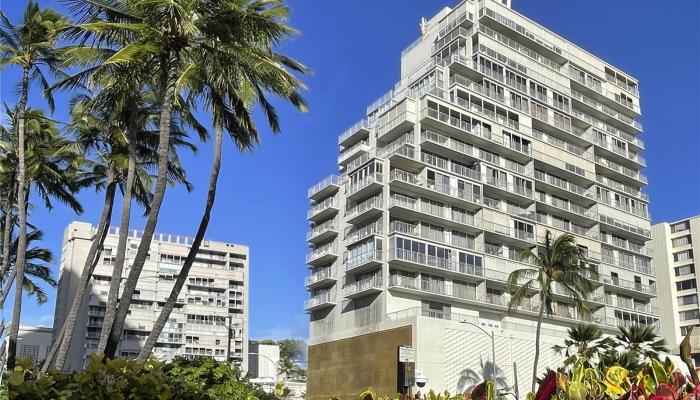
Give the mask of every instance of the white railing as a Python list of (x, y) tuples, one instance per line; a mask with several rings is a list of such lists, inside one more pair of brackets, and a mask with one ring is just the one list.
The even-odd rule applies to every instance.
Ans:
[(308, 190), (308, 197), (312, 197), (314, 195), (327, 187), (334, 185), (339, 186), (340, 184), (340, 177), (336, 175), (330, 175), (309, 189)]

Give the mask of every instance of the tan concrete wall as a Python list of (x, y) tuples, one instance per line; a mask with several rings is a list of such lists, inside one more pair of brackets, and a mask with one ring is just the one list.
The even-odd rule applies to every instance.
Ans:
[(396, 393), (397, 375), (397, 346), (402, 345), (412, 345), (412, 328), (410, 325), (397, 328), (335, 341), (309, 346), (308, 355), (307, 400), (327, 400), (334, 397), (344, 400), (355, 400), (360, 392), (371, 386), (379, 395), (390, 395)]

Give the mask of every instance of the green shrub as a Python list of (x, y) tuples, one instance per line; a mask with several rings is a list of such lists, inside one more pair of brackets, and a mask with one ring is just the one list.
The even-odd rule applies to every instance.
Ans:
[(275, 397), (254, 386), (235, 368), (226, 363), (207, 358), (191, 361), (179, 358), (170, 363), (165, 364), (152, 359), (145, 363), (139, 363), (129, 359), (102, 360), (101, 356), (94, 356), (84, 371), (67, 373), (53, 370), (43, 374), (29, 367), (27, 362), (21, 362), (9, 376), (6, 382), (10, 400), (181, 400), (271, 400)]

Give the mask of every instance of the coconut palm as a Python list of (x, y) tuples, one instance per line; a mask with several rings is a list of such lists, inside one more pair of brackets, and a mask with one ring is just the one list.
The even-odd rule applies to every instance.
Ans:
[(242, 2), (235, 8), (228, 9), (230, 21), (235, 21), (241, 30), (236, 41), (221, 45), (217, 42), (204, 47), (200, 53), (192, 53), (187, 60), (186, 71), (181, 77), (181, 84), (191, 100), (202, 99), (212, 117), (215, 131), (214, 151), (206, 203), (201, 221), (185, 261), (168, 298), (137, 359), (143, 361), (148, 357), (167, 322), (187, 278), (206, 231), (214, 203), (221, 159), (222, 130), (226, 129), (239, 149), (248, 150), (258, 143), (259, 135), (251, 114), (252, 106), (257, 103), (262, 107), (272, 131), (276, 133), (280, 130), (277, 114), (265, 96), (269, 93), (283, 98), (302, 111), (306, 111), (306, 104), (298, 91), (305, 86), (288, 71), (307, 72), (306, 68), (297, 62), (274, 52), (270, 45), (278, 42), (292, 32), (285, 22), (289, 9), (273, 1), (271, 8), (263, 2)]
[[(27, 235), (28, 248), (25, 256), (26, 262), (25, 275), (23, 284), (24, 290), (29, 296), (34, 296), (38, 304), (44, 304), (48, 299), (47, 295), (38, 283), (40, 281), (52, 287), (56, 287), (57, 283), (52, 277), (50, 268), (45, 264), (53, 262), (52, 253), (47, 249), (41, 248), (36, 246), (32, 247), (32, 243), (41, 242), (43, 238), (43, 233), (38, 230), (32, 230)], [(9, 266), (6, 276), (3, 277), (2, 281), (5, 286), (3, 292), (3, 296), (9, 293), (9, 288), (16, 273), (15, 265), (16, 259), (16, 252), (18, 245), (18, 238), (14, 237), (11, 241), (10, 250), (7, 257)], [(4, 261), (6, 256), (3, 254), (0, 258)]]
[(539, 307), (536, 331), (535, 354), (534, 358), (532, 384), (532, 392), (535, 392), (537, 381), (537, 369), (540, 352), (540, 344), (541, 326), (545, 312), (550, 316), (553, 312), (552, 306), (553, 302), (552, 289), (553, 284), (560, 284), (570, 292), (572, 301), (581, 316), (590, 313), (585, 300), (594, 289), (590, 279), (597, 279), (597, 272), (584, 264), (585, 259), (583, 251), (576, 245), (575, 238), (569, 234), (562, 234), (554, 239), (551, 232), (547, 231), (540, 252), (533, 249), (525, 249), (520, 252), (519, 258), (531, 266), (512, 271), (508, 278), (508, 287), (511, 297), (509, 304), (509, 312), (517, 308), (526, 300), (530, 300), (530, 296), (533, 290), (538, 290)]
[[(48, 81), (44, 74), (43, 67), (54, 71), (58, 65), (57, 51), (55, 47), (59, 33), (67, 24), (60, 14), (50, 9), (41, 10), (35, 2), (28, 1), (21, 23), (14, 25), (4, 14), (0, 12), (0, 66), (13, 64), (21, 68), (21, 81), (19, 89), (19, 98), (16, 109), (18, 157), (17, 188), (16, 186), (18, 223), (19, 227), (16, 266), (17, 281), (24, 282), (27, 240), (27, 213), (24, 205), (27, 198), (26, 178), (25, 139), (26, 107), (31, 81), (37, 81), (44, 89), (48, 89)], [(16, 342), (19, 329), (22, 300), (22, 285), (16, 285), (12, 321), (8, 338), (8, 356), (7, 361), (8, 369), (13, 370), (15, 363)], [(47, 95), (49, 107), (53, 107), (53, 99)]]
[[(138, 203), (147, 206), (151, 197), (150, 188), (153, 180), (148, 171), (152, 169), (155, 162), (156, 136), (153, 131), (149, 131), (149, 119), (152, 114), (152, 104), (134, 104), (136, 114), (131, 122), (123, 120), (124, 111), (117, 108), (118, 104), (103, 104), (105, 94), (101, 93), (94, 98), (84, 95), (75, 96), (72, 102), (70, 130), (74, 136), (74, 145), (79, 153), (92, 156), (93, 160), (83, 160), (88, 170), (84, 173), (93, 176), (97, 188), (105, 187), (105, 199), (101, 217), (84, 265), (72, 305), (44, 364), (44, 370), (49, 367), (55, 355), (55, 367), (62, 368), (68, 351), (80, 308), (85, 300), (87, 287), (93, 272), (100, 258), (100, 251), (109, 228), (116, 188), (120, 188), (130, 206), (132, 194)], [(177, 155), (177, 147), (185, 147), (193, 151), (196, 149), (188, 142), (183, 131), (177, 127), (173, 127), (168, 175), (168, 182), (172, 184), (184, 184), (187, 190), (191, 190), (191, 185), (186, 180)], [(113, 278), (112, 285), (118, 289), (121, 275), (121, 271)], [(126, 126), (128, 122), (137, 131), (130, 134)], [(131, 214), (126, 212), (126, 218)]]
[(593, 362), (598, 360), (615, 345), (613, 340), (603, 336), (603, 332), (601, 328), (592, 324), (579, 324), (568, 329), (568, 337), (564, 342), (564, 346), (556, 345), (552, 347), (554, 351), (565, 356), (564, 367), (571, 365), (578, 359), (582, 359), (584, 363), (585, 367), (592, 367)]

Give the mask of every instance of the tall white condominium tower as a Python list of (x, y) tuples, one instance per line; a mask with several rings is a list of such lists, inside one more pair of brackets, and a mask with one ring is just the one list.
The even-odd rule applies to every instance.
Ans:
[[(338, 172), (310, 188), (308, 275), (306, 286), (311, 294), (304, 307), (310, 315), (309, 394), (327, 396), (326, 385), (357, 385), (352, 390), (378, 386), (378, 382), (362, 381), (375, 366), (382, 370), (381, 351), (396, 365), (396, 343), (375, 334), (389, 332), (416, 349), (416, 365), (435, 390), (462, 390), (469, 380), (462, 375), (469, 367), (481, 372), (480, 361), (491, 361), (489, 332), (495, 332), (497, 366), (510, 386), (515, 384), (513, 365), (515, 361), (521, 387), (529, 387), (534, 349), (534, 326), (540, 306), (537, 292), (509, 315), (506, 280), (512, 270), (528, 266), (518, 262), (518, 251), (542, 244), (546, 232), (573, 234), (601, 275), (589, 300), (590, 316), (578, 314), (565, 287), (556, 286), (553, 313), (545, 319), (540, 370), (558, 360), (551, 344), (561, 344), (567, 328), (583, 321), (593, 322), (611, 334), (620, 326), (658, 323), (655, 275), (651, 265), (653, 251), (645, 244), (651, 237), (647, 195), (641, 191), (648, 179), (639, 171), (646, 166), (642, 151), (638, 82), (635, 78), (512, 10), (508, 1), (464, 1), (420, 23), (421, 36), (401, 53), (401, 78), (394, 88), (368, 107), (366, 117), (339, 136)], [(397, 377), (390, 375), (390, 388), (395, 394)], [(338, 372), (337, 380), (328, 377), (323, 371)]]
[[(687, 333), (689, 327), (695, 327), (691, 337), (691, 344), (694, 350), (700, 349), (700, 308), (698, 300), (698, 284), (694, 254), (700, 254), (700, 215), (676, 222), (655, 224), (652, 229), (653, 245), (656, 256), (654, 261), (658, 272), (659, 300), (661, 315), (663, 321), (662, 330), (663, 335), (672, 351), (678, 354), (678, 346)], [(696, 365), (700, 365), (700, 353), (696, 352), (693, 356)]]
[[(154, 356), (167, 360), (179, 355), (187, 357), (209, 356), (221, 361), (230, 360), (247, 370), (249, 248), (243, 245), (204, 240), (174, 310), (154, 349)], [(171, 290), (190, 248), (193, 238), (156, 232), (132, 301), (117, 355), (136, 356), (145, 341)], [(80, 311), (65, 368), (81, 369), (98, 344), (117, 249), (118, 228), (112, 227), (106, 238), (103, 250), (88, 287), (88, 297)], [(65, 229), (61, 256), (60, 275), (53, 327), (61, 327), (70, 309), (90, 245), (96, 228), (87, 223), (73, 222)], [(129, 231), (125, 268), (122, 277), (122, 286), (126, 279), (142, 235), (140, 230)]]

